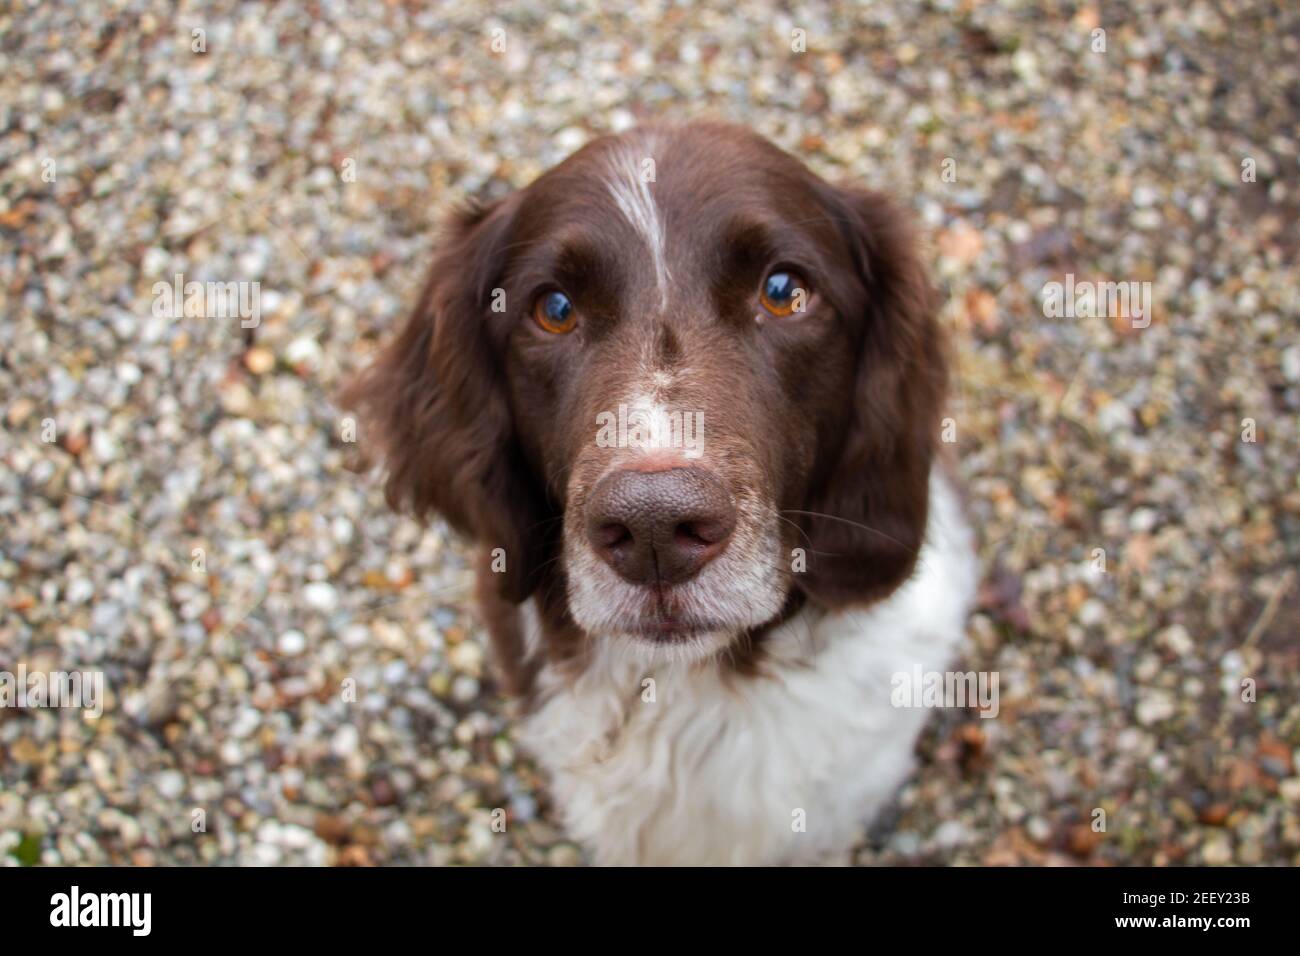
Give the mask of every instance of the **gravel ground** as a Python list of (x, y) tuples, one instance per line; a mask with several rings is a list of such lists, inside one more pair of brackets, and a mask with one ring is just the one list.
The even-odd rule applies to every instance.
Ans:
[[(48, 708), (0, 709), (0, 859), (8, 863), (575, 863), (583, 857), (556, 827), (537, 773), (513, 742), (507, 709), (484, 673), (481, 630), (470, 614), (465, 546), (444, 529), (389, 516), (375, 484), (348, 471), (353, 451), (330, 395), (404, 312), (427, 261), (431, 223), (458, 197), (519, 187), (593, 135), (651, 117), (717, 116), (749, 123), (828, 175), (895, 192), (923, 221), (955, 346), (960, 388), (951, 412), (986, 573), (964, 666), (1000, 674), (1000, 715), (937, 711), (919, 747), (921, 768), (856, 853), (861, 863), (1300, 864), (1300, 483), (1296, 108), (1300, 107), (1300, 13), (1262, 5), (1206, 2), (1026, 6), (1013, 2), (794, 6), (747, 0), (714, 11), (647, 0), (562, 5), (553, 13), (392, 2), (340, 3), (17, 3), (0, 15), (0, 670), (101, 669), (108, 699), (102, 718)], [(1045, 317), (1042, 290), (1065, 276), (1153, 283), (1153, 321)], [(260, 282), (261, 322), (155, 314), (154, 283), (185, 280)], [(508, 809), (506, 833), (491, 829), (493, 809)], [(806, 52), (792, 52), (792, 30), (806, 30)]]

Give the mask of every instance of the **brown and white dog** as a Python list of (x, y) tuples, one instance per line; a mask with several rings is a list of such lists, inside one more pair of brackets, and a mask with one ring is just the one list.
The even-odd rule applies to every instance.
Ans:
[(417, 305), (404, 327), (344, 396), (362, 415), (362, 435), (386, 460), (388, 501), (422, 516), (434, 511), (482, 545), (479, 594), (502, 684), (525, 702), (521, 738), (548, 771), (567, 826), (601, 864), (814, 862), (845, 848), (908, 773), (924, 711), (891, 706), (892, 676), (943, 669), (959, 643), (977, 579), (971, 537), (935, 454), (947, 376), (931, 292), (911, 231), (885, 197), (831, 186), (787, 154), (740, 126), (698, 123), (677, 127), (647, 127), (594, 141), (523, 190), (453, 216)]

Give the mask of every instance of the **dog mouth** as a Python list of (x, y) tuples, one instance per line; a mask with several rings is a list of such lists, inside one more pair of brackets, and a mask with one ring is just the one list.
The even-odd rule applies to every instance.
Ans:
[(642, 608), (626, 622), (625, 629), (628, 634), (636, 639), (657, 644), (685, 643), (704, 635), (731, 629), (722, 622), (703, 619), (696, 615), (684, 612), (680, 607), (672, 588), (660, 587), (646, 588)]
[(655, 618), (646, 621), (632, 622), (627, 628), (628, 634), (638, 640), (656, 644), (669, 644), (686, 643), (707, 634), (717, 633), (723, 629), (721, 625), (673, 618)]

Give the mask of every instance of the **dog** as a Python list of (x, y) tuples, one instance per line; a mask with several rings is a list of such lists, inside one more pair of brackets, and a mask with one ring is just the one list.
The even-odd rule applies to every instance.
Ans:
[(384, 460), (388, 504), (423, 517), (435, 512), (480, 545), (477, 594), (501, 686), (520, 701), (520, 738), (545, 770), (565, 824), (598, 864), (776, 864), (839, 861), (909, 772), (925, 712), (891, 703), (893, 675), (943, 669), (961, 641), (978, 577), (972, 539), (939, 437), (948, 376), (935, 299), (912, 231), (900, 210), (881, 194), (831, 185), (791, 156), (742, 126), (699, 122), (645, 127), (596, 139), (518, 192), (452, 214), (414, 311), (342, 397), (359, 415), (359, 437)]

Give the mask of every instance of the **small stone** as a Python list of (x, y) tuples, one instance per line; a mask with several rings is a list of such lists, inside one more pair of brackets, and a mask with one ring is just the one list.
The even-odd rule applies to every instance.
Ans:
[(282, 633), (277, 642), (277, 647), (281, 654), (292, 657), (302, 654), (306, 647), (306, 637), (301, 631), (292, 629)]
[(557, 136), (557, 145), (561, 151), (567, 154), (575, 151), (585, 144), (588, 138), (587, 132), (580, 127), (570, 126), (561, 130)]
[(283, 860), (283, 854), (280, 848), (269, 844), (259, 843), (254, 846), (254, 858), (257, 866), (270, 867), (276, 866)]
[(1090, 598), (1083, 603), (1079, 610), (1078, 618), (1080, 623), (1089, 627), (1102, 625), (1106, 618), (1106, 607), (1102, 602), (1094, 598)]
[(1050, 839), (1052, 835), (1052, 829), (1050, 824), (1046, 819), (1036, 816), (1030, 818), (1025, 825), (1027, 835), (1035, 842), (1041, 844), (1046, 844)]
[(156, 784), (159, 794), (169, 800), (176, 800), (184, 793), (185, 782), (184, 775), (175, 770), (168, 770), (159, 773), (156, 779)]
[(974, 839), (975, 835), (967, 824), (959, 820), (948, 820), (939, 826), (933, 836), (933, 841), (936, 846), (942, 849), (951, 849), (969, 843)]
[(1161, 690), (1150, 689), (1144, 692), (1138, 702), (1136, 710), (1136, 715), (1139, 722), (1146, 727), (1173, 717), (1176, 712), (1176, 708), (1174, 700), (1170, 694)]
[(319, 345), (314, 338), (306, 337), (301, 337), (292, 341), (286, 348), (284, 354), (285, 361), (294, 366), (301, 366), (308, 369), (313, 370), (319, 365), (322, 353)]
[(18, 398), (11, 403), (5, 415), (10, 428), (16, 428), (22, 425), (36, 408), (35, 403), (28, 398)]
[(452, 699), (459, 703), (466, 704), (470, 703), (478, 697), (480, 689), (479, 681), (473, 677), (466, 675), (461, 675), (454, 679), (451, 688)]
[(553, 867), (572, 867), (580, 865), (582, 861), (581, 852), (576, 846), (568, 843), (561, 843), (551, 848), (547, 854), (547, 864)]
[(452, 667), (475, 678), (481, 675), (483, 659), (482, 648), (474, 641), (464, 641), (453, 645), (447, 650), (447, 658)]
[(1140, 208), (1150, 207), (1156, 203), (1158, 199), (1158, 195), (1154, 189), (1148, 186), (1143, 185), (1137, 187), (1132, 191), (1131, 200), (1134, 205)]
[(10, 755), (16, 763), (32, 765), (42, 762), (42, 757), (40, 749), (29, 737), (24, 736), (19, 738), (10, 746)]
[(358, 751), (360, 743), (360, 734), (356, 727), (350, 724), (346, 724), (339, 727), (335, 732), (331, 740), (331, 750), (340, 757), (349, 757)]
[(338, 602), (338, 596), (334, 587), (326, 582), (312, 582), (304, 587), (302, 591), (302, 597), (305, 604), (313, 609), (327, 613), (334, 610)]
[(922, 841), (919, 835), (913, 831), (903, 830), (895, 833), (890, 840), (890, 849), (895, 853), (904, 857), (913, 857), (921, 851)]
[(1130, 530), (1139, 533), (1146, 533), (1152, 531), (1157, 524), (1159, 515), (1153, 508), (1141, 507), (1134, 510), (1129, 519)]
[(66, 435), (64, 441), (64, 447), (68, 452), (74, 456), (79, 456), (87, 447), (89, 443), (89, 437), (85, 431), (73, 431)]
[(255, 375), (261, 376), (271, 371), (275, 366), (275, 355), (270, 350), (260, 347), (250, 348), (245, 354), (244, 363), (247, 369)]
[(1187, 657), (1193, 652), (1195, 645), (1187, 629), (1182, 624), (1175, 624), (1161, 631), (1156, 638), (1157, 643), (1167, 648), (1178, 657)]
[(1202, 860), (1209, 865), (1226, 865), (1232, 863), (1233, 857), (1231, 839), (1226, 835), (1216, 835), (1207, 841), (1202, 850)]
[(1294, 383), (1300, 383), (1300, 346), (1292, 345), (1282, 351), (1280, 363), (1282, 374), (1287, 381)]

